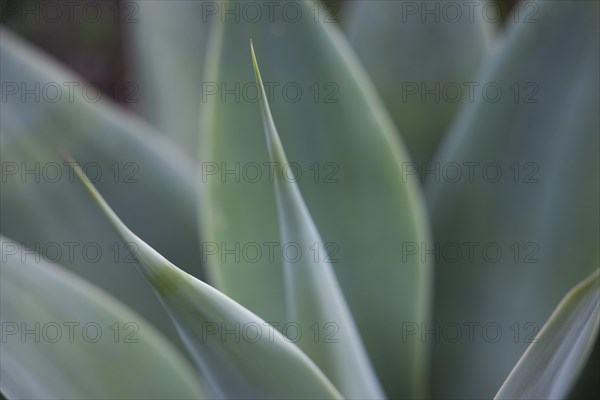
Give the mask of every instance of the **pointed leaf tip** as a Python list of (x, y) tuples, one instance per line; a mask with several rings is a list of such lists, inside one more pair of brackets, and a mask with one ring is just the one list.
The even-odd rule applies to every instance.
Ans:
[[(241, 305), (205, 283), (189, 275), (171, 263), (128, 229), (95, 188), (79, 165), (67, 154), (69, 163), (96, 203), (107, 217), (123, 240), (135, 243), (137, 265), (148, 280), (174, 323), (189, 354), (200, 372), (199, 381), (206, 387), (212, 397), (227, 398), (280, 398), (285, 395), (296, 398), (327, 398), (342, 399), (341, 395), (320, 369), (302, 352), (274, 328), (269, 330), (269, 335), (261, 335), (255, 340), (227, 341), (220, 330), (250, 324), (261, 327), (270, 325)], [(208, 325), (215, 328), (215, 333), (206, 335)], [(265, 368), (255, 368), (257, 358)]]
[[(350, 311), (342, 293), (331, 265), (321, 260), (313, 262), (302, 260), (292, 263), (283, 260), (286, 294), (287, 316), (289, 320), (304, 326), (333, 324), (340, 333), (336, 338), (337, 346), (330, 346), (328, 343), (302, 339), (295, 343), (318, 365), (346, 398), (384, 398), (383, 392), (373, 370)], [(296, 243), (305, 249), (315, 245), (326, 248), (316, 225), (308, 209), (296, 182), (286, 180), (279, 172), (278, 179), (274, 180), (275, 199), (282, 243)], [(289, 164), (286, 154), (272, 116), (252, 44), (251, 47), (256, 80), (261, 97), (260, 105), (267, 144), (271, 161), (283, 165)], [(320, 301), (307, 301), (306, 297)], [(347, 368), (350, 364), (355, 367)]]

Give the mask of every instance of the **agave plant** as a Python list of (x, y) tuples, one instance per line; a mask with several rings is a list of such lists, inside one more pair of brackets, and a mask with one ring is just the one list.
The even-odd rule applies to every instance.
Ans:
[(501, 30), (489, 15), (491, 2), (352, 1), (338, 20), (320, 2), (140, 1), (132, 4), (137, 20), (130, 32), (137, 62), (133, 75), (141, 82), (145, 120), (89, 94), (86, 83), (2, 26), (0, 41), (1, 103), (0, 133), (2, 167), (0, 392), (8, 399), (366, 398), (576, 398), (599, 393), (590, 383), (596, 379), (600, 320), (599, 110), (599, 2), (547, 1), (519, 2)]

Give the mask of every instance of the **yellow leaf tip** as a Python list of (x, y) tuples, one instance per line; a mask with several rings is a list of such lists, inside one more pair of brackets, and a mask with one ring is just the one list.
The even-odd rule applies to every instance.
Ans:
[(250, 46), (252, 59), (254, 68), (256, 69), (258, 68), (256, 56), (253, 44), (252, 39), (250, 39)]

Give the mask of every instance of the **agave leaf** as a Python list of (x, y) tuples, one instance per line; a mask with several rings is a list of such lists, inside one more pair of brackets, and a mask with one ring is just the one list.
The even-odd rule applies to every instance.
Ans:
[[(195, 275), (201, 276), (196, 222), (190, 216), (195, 214), (197, 199), (193, 164), (170, 143), (142, 122), (104, 101), (92, 102), (96, 95), (93, 86), (89, 87), (87, 101), (82, 89), (86, 84), (28, 45), (3, 27), (0, 39), (0, 68), (3, 87), (2, 114), (0, 121), (0, 157), (2, 161), (2, 215), (0, 231), (10, 237), (100, 286), (178, 340), (172, 324), (147, 284), (132, 265), (128, 248), (115, 241), (112, 229), (97, 209), (89, 205), (56, 149), (63, 148), (76, 155), (108, 197), (114, 201), (115, 207), (133, 227), (142, 232), (150, 243)], [(54, 103), (55, 91), (57, 85), (62, 91), (61, 97)], [(72, 85), (72, 98), (66, 85)], [(10, 95), (15, 84), (18, 91)], [(26, 89), (31, 92), (23, 98)]]
[(129, 230), (108, 205), (87, 178), (79, 165), (70, 160), (75, 172), (96, 203), (112, 224), (121, 238), (127, 242), (135, 242), (139, 249), (136, 255), (140, 269), (169, 313), (200, 372), (210, 389), (212, 397), (227, 398), (341, 398), (338, 391), (312, 361), (284, 336), (259, 317), (215, 289), (176, 267)]
[[(314, 327), (318, 335), (305, 335), (299, 339), (298, 345), (315, 362), (340, 390), (345, 398), (382, 398), (383, 394), (375, 376), (357, 330), (330, 263), (325, 259), (304, 255), (297, 260), (284, 259), (284, 270), (288, 316), (291, 322), (302, 328)], [(281, 233), (283, 243), (293, 243), (306, 250), (312, 247), (325, 248), (322, 240), (295, 181), (289, 181), (282, 173), (275, 176), (275, 192)], [(267, 144), (272, 162), (284, 165), (288, 162), (271, 113), (253, 47), (251, 43), (252, 60), (257, 84), (261, 93), (261, 108)], [(334, 338), (322, 339), (320, 330), (325, 327), (331, 327), (333, 332), (339, 332)]]
[[(493, 395), (564, 293), (592, 272), (595, 265), (599, 265), (599, 168), (599, 108), (598, 77), (600, 45), (597, 2), (540, 1), (536, 3), (538, 23), (521, 23), (513, 26), (487, 62), (477, 80), (482, 84), (493, 82), (503, 89), (503, 95), (494, 102), (481, 98), (465, 106), (436, 158), (440, 170), (447, 166), (460, 165), (462, 178), (440, 173), (428, 182), (427, 192), (431, 209), (436, 243), (440, 249), (453, 243), (459, 244), (463, 256), (440, 255), (436, 273), (435, 321), (439, 323), (439, 331), (450, 324), (477, 323), (474, 340), (469, 342), (464, 324), (462, 341), (441, 340), (433, 346), (433, 386), (437, 397), (485, 398)], [(489, 331), (489, 338), (482, 332), (487, 323)], [(499, 326), (503, 332), (496, 338)], [(469, 175), (468, 164), (474, 169)]]
[(209, 4), (214, 7), (219, 3), (191, 0), (183, 0), (175, 2), (159, 1), (137, 1), (136, 23), (131, 26), (132, 49), (135, 53), (135, 76), (139, 83), (144, 116), (176, 143), (194, 159), (197, 157), (198, 115), (198, 105), (201, 104), (202, 88), (200, 84), (204, 63), (205, 45), (208, 33), (208, 24), (203, 19), (203, 9)]
[(486, 3), (472, 3), (470, 11), (468, 5), (441, 1), (418, 2), (401, 0), (395, 1), (359, 1), (349, 2), (344, 26), (349, 39), (382, 97), (399, 130), (415, 162), (429, 162), (456, 112), (461, 101), (468, 100), (469, 94), (468, 83), (472, 81), (482, 60), (487, 56), (488, 50), (487, 40), (491, 33), (490, 25), (482, 17), (482, 11)]
[(551, 399), (566, 398), (583, 368), (594, 346), (600, 325), (600, 270), (596, 269), (594, 273), (570, 291), (563, 299), (544, 326), (535, 340), (527, 349), (496, 395), (495, 399), (538, 399), (542, 398)]
[[(279, 7), (271, 19), (266, 16), (256, 21), (214, 18), (208, 51), (212, 56), (203, 81), (218, 92), (201, 105), (201, 180), (204, 187), (200, 216), (204, 245), (213, 255), (205, 253), (209, 277), (219, 289), (269, 321), (286, 321), (283, 266), (283, 252), (271, 171), (302, 172), (297, 184), (328, 250), (320, 252), (330, 256), (338, 280), (375, 369), (388, 395), (398, 397), (415, 397), (424, 383), (426, 344), (416, 340), (410, 343), (401, 341), (403, 321), (420, 322), (427, 319), (430, 275), (429, 264), (416, 258), (404, 263), (397, 253), (405, 242), (423, 243), (428, 241), (428, 230), (418, 185), (414, 177), (403, 178), (401, 164), (408, 160), (394, 128), (372, 86), (337, 27), (324, 21), (327, 16), (322, 7), (315, 23), (315, 9), (320, 2), (276, 2)], [(278, 127), (290, 165), (272, 166), (265, 144), (261, 118), (256, 111), (258, 90), (244, 54), (250, 37), (265, 49), (261, 67), (270, 77), (265, 83), (273, 114), (278, 116)], [(276, 257), (270, 258), (265, 245), (260, 262), (243, 256), (244, 245), (276, 243)], [(245, 2), (224, 2), (230, 10)], [(236, 254), (228, 254), (224, 249), (237, 249)]]
[(74, 399), (196, 399), (206, 397), (194, 377), (193, 369), (167, 340), (139, 316), (106, 293), (64, 269), (50, 263), (20, 244), (0, 236), (2, 263), (0, 270), (2, 339), (0, 343), (0, 390), (10, 399), (46, 399), (51, 398)]

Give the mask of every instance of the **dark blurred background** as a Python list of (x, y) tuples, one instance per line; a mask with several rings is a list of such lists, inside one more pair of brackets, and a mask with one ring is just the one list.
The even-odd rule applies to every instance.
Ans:
[[(43, 6), (44, 1), (36, 0), (0, 0), (0, 22), (46, 51), (88, 81), (97, 85), (118, 103), (124, 103), (125, 96), (117, 90), (126, 80), (126, 64), (129, 52), (124, 48), (125, 19), (122, 15), (133, 2), (129, 0), (78, 0), (79, 5), (73, 7), (73, 19), (65, 15), (53, 22), (54, 10), (49, 6), (44, 13), (44, 17), (37, 20), (39, 13), (21, 15), (14, 10), (36, 10)], [(85, 9), (90, 18), (83, 18), (81, 11)], [(101, 19), (95, 16), (99, 9), (102, 14)], [(67, 7), (61, 7), (61, 12), (66, 13)]]
[[(53, 23), (54, 11), (49, 5), (45, 11), (45, 18), (36, 19), (40, 14), (33, 12), (24, 16), (18, 14), (14, 10), (36, 10), (43, 6), (44, 0), (0, 0), (0, 22), (42, 48), (85, 79), (101, 88), (114, 102), (132, 104), (128, 100), (129, 93), (122, 89), (126, 87), (128, 66), (132, 63), (132, 55), (127, 46), (127, 33), (128, 25), (135, 22), (135, 2), (131, 0), (80, 0), (68, 2), (79, 4), (73, 7), (73, 20), (64, 15)], [(344, 4), (353, 0), (330, 0), (323, 2), (336, 17), (343, 16)], [(501, 19), (505, 19), (517, 0), (496, 0), (502, 11)], [(102, 13), (102, 18), (95, 18), (98, 12)], [(88, 15), (88, 19), (82, 18), (82, 14)], [(60, 7), (64, 13), (65, 7)]]

